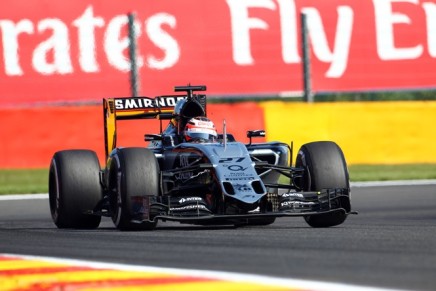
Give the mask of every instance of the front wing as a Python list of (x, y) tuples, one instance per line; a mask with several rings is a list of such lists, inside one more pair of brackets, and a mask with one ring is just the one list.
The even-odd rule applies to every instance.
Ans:
[(244, 213), (220, 214), (214, 214), (207, 210), (204, 205), (197, 200), (193, 199), (191, 203), (183, 206), (186, 211), (172, 211), (172, 209), (176, 209), (175, 205), (159, 203), (156, 197), (138, 197), (132, 198), (134, 213), (132, 222), (141, 223), (145, 221), (155, 221), (160, 220), (177, 221), (182, 223), (203, 224), (215, 224), (240, 222), (241, 220), (257, 218), (290, 217), (295, 217), (312, 216), (331, 213), (354, 214), (358, 212), (351, 211), (347, 211), (350, 207), (349, 189), (341, 188), (339, 189), (324, 189), (320, 191), (308, 192), (291, 192), (280, 194), (268, 194), (268, 200), (269, 206), (267, 211), (258, 209)]

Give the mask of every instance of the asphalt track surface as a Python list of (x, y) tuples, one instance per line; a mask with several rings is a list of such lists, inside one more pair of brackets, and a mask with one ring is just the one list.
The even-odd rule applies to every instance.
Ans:
[(359, 285), (412, 290), (436, 290), (436, 185), (418, 185), (414, 186), (352, 187), (352, 207), (360, 213), (350, 216), (342, 226), (325, 229), (314, 229), (306, 225), (302, 218), (280, 218), (271, 226), (255, 227), (207, 227), (183, 225), (178, 223), (160, 223), (157, 230), (150, 232), (122, 232), (115, 229), (110, 219), (105, 218), (98, 230), (58, 230), (51, 221), (47, 199), (0, 201), (0, 253), (45, 256), (164, 267), (226, 271), (266, 275), (285, 278), (303, 279)]

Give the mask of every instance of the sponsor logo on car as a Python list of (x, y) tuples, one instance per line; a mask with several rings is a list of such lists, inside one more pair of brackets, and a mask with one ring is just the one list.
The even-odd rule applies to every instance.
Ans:
[(191, 202), (202, 201), (204, 200), (200, 197), (183, 197), (185, 198), (181, 198), (179, 201), (180, 204), (182, 204), (186, 202)]
[(230, 165), (229, 167), (228, 165), (228, 170), (233, 171), (244, 171), (248, 168), (246, 166), (245, 168), (239, 165)]
[(242, 192), (243, 191), (251, 191), (251, 187), (247, 186), (249, 185), (241, 184), (235, 184), (233, 185), (235, 189)]
[(226, 177), (225, 180), (228, 181), (238, 181), (253, 180), (256, 178), (251, 176), (249, 176), (247, 177)]
[(146, 97), (124, 98), (119, 98), (115, 99), (115, 108), (118, 110), (141, 109), (147, 109), (161, 107), (175, 107), (177, 101), (181, 99), (187, 98), (183, 96), (164, 96), (166, 97), (152, 98)]
[(181, 211), (198, 210), (196, 209), (203, 210), (208, 210), (206, 206), (202, 204), (191, 204), (193, 205), (189, 205), (178, 207), (173, 207), (168, 210), (173, 211)]
[(304, 195), (302, 193), (292, 192), (287, 192), (289, 193), (285, 193), (281, 196), (284, 198), (304, 198)]
[(280, 203), (281, 208), (282, 207), (293, 208), (307, 208), (312, 206), (316, 204), (315, 202), (310, 202), (292, 201), (287, 201)]

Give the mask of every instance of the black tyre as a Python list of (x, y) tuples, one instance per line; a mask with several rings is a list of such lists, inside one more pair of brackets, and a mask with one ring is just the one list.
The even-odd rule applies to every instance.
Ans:
[[(349, 177), (346, 162), (342, 151), (336, 143), (328, 141), (322, 141), (305, 144), (301, 147), (298, 153), (296, 161), (296, 167), (306, 168), (301, 185), (304, 191), (318, 191), (327, 188), (343, 188), (350, 189), (349, 182)], [(345, 221), (347, 214), (340, 211), (318, 215), (308, 216), (304, 217), (307, 223), (313, 227), (328, 227), (338, 225)], [(350, 204), (345, 202), (345, 206), (347, 213), (351, 210)]]
[(99, 175), (100, 167), (97, 155), (93, 151), (85, 150), (68, 150), (56, 152), (52, 158), (49, 173), (49, 201), (51, 214), (53, 221), (58, 228), (67, 228), (88, 229), (97, 228), (101, 220), (100, 216), (89, 214), (102, 198), (102, 189), (100, 183)]
[(116, 227), (121, 230), (153, 230), (156, 226), (157, 222), (147, 221), (140, 223), (131, 221), (136, 219), (132, 203), (132, 197), (159, 196), (159, 165), (155, 156), (151, 150), (144, 148), (123, 148), (118, 150), (117, 154), (113, 157), (111, 169), (111, 189), (117, 189), (111, 201), (112, 209), (112, 219)]

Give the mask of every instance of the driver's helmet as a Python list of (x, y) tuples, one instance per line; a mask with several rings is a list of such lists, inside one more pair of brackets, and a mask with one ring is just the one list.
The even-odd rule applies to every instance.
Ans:
[(187, 123), (184, 130), (184, 137), (187, 142), (213, 142), (217, 140), (217, 132), (214, 123), (206, 117), (200, 117), (195, 117), (190, 119)]

